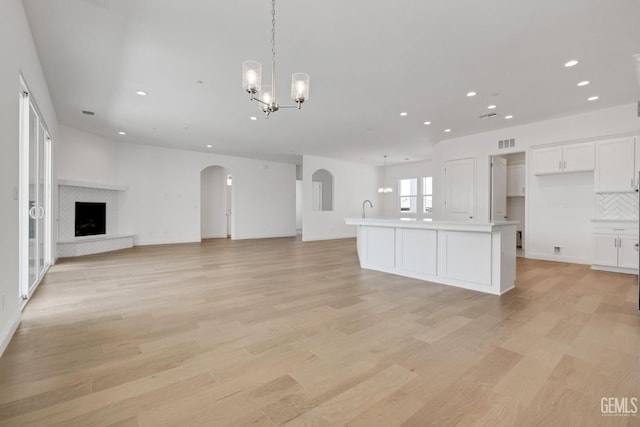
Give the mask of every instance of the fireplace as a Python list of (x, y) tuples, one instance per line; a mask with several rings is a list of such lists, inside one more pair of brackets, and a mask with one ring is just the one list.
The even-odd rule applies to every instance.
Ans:
[(102, 235), (106, 234), (106, 203), (86, 202), (75, 202), (75, 236), (81, 236)]

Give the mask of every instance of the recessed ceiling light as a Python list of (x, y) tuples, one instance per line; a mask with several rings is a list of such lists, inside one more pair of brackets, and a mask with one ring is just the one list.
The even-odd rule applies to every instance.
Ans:
[(594, 101), (599, 99), (599, 96), (592, 96), (588, 98), (588, 101)]
[(477, 93), (473, 91), (471, 91), (467, 93), (467, 97), (472, 97), (477, 95)]
[(400, 116), (404, 116), (403, 117), (408, 115), (408, 113), (406, 112), (402, 112), (401, 111)]
[(581, 86), (579, 87), (585, 86), (590, 84), (590, 82), (585, 80), (586, 81), (582, 81), (577, 84), (577, 86)]
[(443, 131), (447, 133), (451, 132), (451, 129), (446, 129)]
[(122, 131), (119, 131), (118, 134), (121, 135), (126, 135), (126, 132)]
[(580, 62), (577, 60), (570, 60), (563, 65), (566, 67), (572, 67), (578, 64)]
[(256, 118), (258, 117), (252, 116), (251, 115), (250, 120), (255, 121), (258, 119)]
[(508, 120), (513, 118), (513, 115), (508, 115), (504, 117), (506, 118), (504, 119), (507, 119)]
[(490, 105), (486, 108), (490, 109), (494, 109), (498, 107), (495, 105)]
[(425, 120), (424, 125), (431, 125), (431, 121), (426, 121)]
[(212, 148), (212, 145), (209, 144), (205, 146), (208, 148)]
[(140, 90), (136, 91), (136, 94), (142, 96), (146, 96), (147, 94), (147, 92)]

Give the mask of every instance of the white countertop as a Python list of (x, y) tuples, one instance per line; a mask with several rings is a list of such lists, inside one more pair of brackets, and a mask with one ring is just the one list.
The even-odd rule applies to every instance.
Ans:
[(504, 221), (491, 223), (477, 222), (453, 221), (443, 221), (427, 219), (407, 218), (345, 218), (346, 225), (358, 225), (384, 227), (425, 229), (475, 231), (488, 232), (500, 227), (516, 225), (519, 224), (519, 221)]

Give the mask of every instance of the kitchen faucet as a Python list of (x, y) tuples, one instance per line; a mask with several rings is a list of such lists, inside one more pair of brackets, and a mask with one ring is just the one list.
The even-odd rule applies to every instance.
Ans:
[(373, 207), (373, 205), (371, 201), (369, 200), (364, 200), (362, 206), (362, 216), (363, 220), (365, 217), (365, 207), (366, 203), (369, 203), (369, 205), (372, 209)]

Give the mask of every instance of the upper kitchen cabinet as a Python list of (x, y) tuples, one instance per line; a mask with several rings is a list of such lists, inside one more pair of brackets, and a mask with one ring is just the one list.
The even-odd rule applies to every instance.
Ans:
[(593, 143), (580, 143), (536, 149), (532, 150), (533, 156), (533, 175), (539, 175), (569, 173), (589, 171), (593, 171), (595, 166), (594, 149)]
[(610, 140), (600, 141), (596, 144), (596, 170), (594, 175), (596, 192), (631, 192), (635, 190), (637, 177), (636, 168), (636, 149), (633, 137), (629, 137)]

